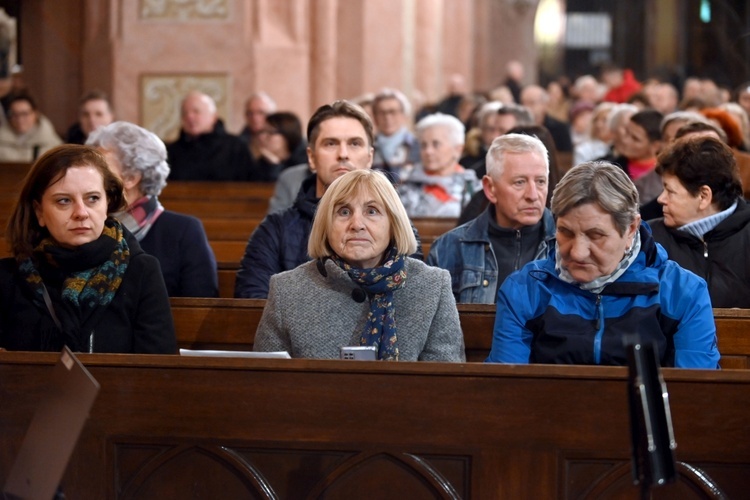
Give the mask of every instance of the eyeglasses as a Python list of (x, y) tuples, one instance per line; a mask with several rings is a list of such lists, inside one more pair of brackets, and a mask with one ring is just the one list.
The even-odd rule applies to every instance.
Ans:
[(15, 112), (11, 112), (9, 115), (10, 118), (18, 118), (27, 117), (32, 115), (35, 113), (32, 111), (17, 111)]

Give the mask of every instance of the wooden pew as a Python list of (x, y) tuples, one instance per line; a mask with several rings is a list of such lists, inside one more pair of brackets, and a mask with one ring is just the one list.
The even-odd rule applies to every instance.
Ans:
[[(171, 303), (179, 345), (184, 348), (203, 349), (247, 350), (252, 348), (255, 333), (261, 317), (266, 300), (248, 299), (212, 299), (172, 298)], [(721, 365), (723, 369), (750, 369), (750, 310), (726, 309), (714, 309), (719, 350), (722, 354)], [(464, 338), (467, 361), (483, 362), (490, 353), (496, 306), (484, 304), (457, 304)]]
[[(177, 356), (83, 355), (79, 357), (102, 386), (61, 483), (67, 497), (84, 499), (187, 498), (580, 498), (637, 498), (638, 490), (631, 480), (629, 419), (625, 367), (536, 366), (430, 363), (388, 363), (306, 360), (268, 360), (184, 358)], [(750, 474), (750, 428), (747, 424), (747, 410), (750, 406), (750, 371), (694, 371), (667, 369), (665, 373), (676, 440), (677, 482), (655, 490), (656, 498), (745, 498)], [(0, 482), (5, 478), (33, 413), (45, 392), (57, 355), (53, 353), (4, 353), (0, 353), (0, 402), (0, 425), (4, 440), (0, 452)]]
[(164, 200), (185, 199), (189, 200), (200, 199), (270, 199), (273, 193), (275, 184), (271, 183), (246, 182), (228, 181), (224, 182), (208, 181), (169, 181), (159, 197)]
[[(266, 214), (268, 207), (268, 201), (273, 193), (274, 183), (230, 182), (188, 181), (173, 181), (168, 183), (159, 198), (162, 203), (167, 209), (182, 213), (190, 214), (202, 219), (218, 218), (229, 219), (262, 219)], [(249, 232), (243, 236), (247, 239)]]

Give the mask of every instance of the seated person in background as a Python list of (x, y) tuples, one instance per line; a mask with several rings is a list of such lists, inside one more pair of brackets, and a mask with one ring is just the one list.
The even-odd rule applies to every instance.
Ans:
[(505, 278), (531, 260), (544, 258), (554, 237), (555, 225), (551, 212), (545, 208), (548, 187), (549, 165), (547, 149), (538, 138), (519, 134), (506, 134), (495, 139), (487, 155), (488, 173), (482, 179), (484, 192), (491, 203), (477, 218), (439, 237), (432, 245), (427, 260), (427, 264), (447, 269), (451, 273), (453, 293), (458, 302), (477, 303), (495, 303), (498, 288)]
[(278, 112), (270, 115), (266, 119), (266, 124), (264, 129), (260, 131), (258, 136), (260, 143), (260, 158), (257, 164), (257, 174), (254, 180), (265, 182), (276, 182), (281, 171), (287, 168), (307, 162), (305, 141), (302, 135), (302, 130), (300, 120), (293, 112)]
[(177, 347), (169, 301), (157, 260), (142, 251), (137, 241), (111, 214), (125, 206), (122, 181), (111, 172), (103, 155), (91, 147), (76, 145), (62, 145), (44, 154), (31, 168), (9, 220), (6, 235), (13, 257), (0, 260), (0, 347), (10, 350), (59, 351), (65, 345), (78, 352), (175, 354)]
[(267, 116), (277, 111), (277, 106), (274, 100), (265, 92), (260, 91), (250, 95), (245, 102), (245, 108), (244, 115), (246, 124), (239, 134), (239, 138), (243, 140), (248, 146), (253, 160), (256, 161), (261, 157), (261, 147), (260, 134), (265, 129)]
[(84, 95), (79, 102), (78, 121), (69, 128), (67, 132), (65, 142), (76, 144), (85, 144), (86, 140), (91, 133), (99, 127), (108, 125), (114, 121), (114, 116), (110, 101), (105, 93), (97, 90), (94, 90)]
[(627, 334), (639, 333), (643, 342), (657, 343), (661, 366), (715, 369), (719, 361), (714, 320), (706, 282), (667, 258), (666, 250), (654, 241), (648, 225), (641, 222), (638, 212), (638, 193), (633, 183), (620, 167), (602, 162), (589, 162), (576, 166), (565, 175), (555, 190), (551, 209), (556, 217), (556, 251), (543, 260), (533, 261), (506, 279), (499, 291), (495, 324), (489, 362), (618, 365), (627, 365), (627, 355), (623, 340)]
[(608, 126), (609, 116), (615, 105), (610, 102), (601, 102), (594, 109), (591, 124), (590, 136), (574, 146), (574, 151), (573, 166), (586, 161), (591, 161), (604, 156), (608, 154), (612, 143), (612, 133)]
[(402, 170), (412, 168), (419, 160), (419, 145), (417, 139), (406, 126), (411, 112), (411, 106), (405, 95), (398, 90), (385, 88), (375, 95), (372, 106), (377, 133), (375, 137), (374, 150), (373, 168), (387, 172), (393, 180), (398, 181)]
[(478, 129), (474, 129), (467, 134), (466, 146), (459, 162), (463, 167), (475, 170), (479, 179), (486, 173), (486, 166), (485, 162), (486, 154), (494, 139), (506, 133), (519, 124), (533, 125), (533, 119), (529, 111), (519, 105), (505, 105), (497, 101), (486, 103), (478, 113)]
[(662, 191), (661, 179), (655, 170), (656, 164), (656, 156), (662, 146), (661, 135), (661, 126), (662, 114), (650, 108), (633, 114), (625, 124), (625, 130), (619, 147), (621, 156), (612, 161), (622, 167), (627, 172), (637, 188), (641, 202), (645, 204), (656, 198)]
[(17, 95), (10, 99), (6, 111), (7, 120), (0, 124), (0, 162), (24, 162), (29, 163), (33, 161), (46, 151), (62, 143), (62, 141), (55, 131), (50, 121), (38, 111), (35, 101), (29, 95)]
[(246, 180), (255, 180), (257, 172), (247, 146), (241, 139), (227, 133), (218, 118), (216, 104), (211, 97), (201, 92), (193, 91), (184, 98), (181, 105), (181, 114), (182, 128), (178, 140), (167, 146), (169, 161), (172, 167), (171, 180), (239, 181)]
[(416, 126), (420, 147), (421, 162), (410, 173), (402, 172), (402, 183), (399, 187), (399, 195), (410, 217), (459, 217), (462, 208), (481, 187), (474, 171), (461, 167), (458, 163), (464, 145), (464, 126), (457, 118), (445, 114), (438, 113), (424, 117)]
[[(498, 117), (489, 122), (494, 123), (497, 127), (491, 127), (486, 135), (483, 134), (483, 141), (488, 140), (484, 153), (477, 161), (467, 166), (476, 172), (477, 178), (481, 179), (487, 173), (486, 160), (486, 153), (495, 138), (510, 132), (514, 129), (521, 127), (528, 128), (532, 127), (543, 128), (535, 125), (534, 120), (529, 110), (523, 106), (514, 104), (503, 104), (496, 112)], [(546, 131), (547, 136), (552, 140), (551, 135)], [(462, 166), (466, 166), (465, 164), (460, 162)]]
[(268, 298), (255, 338), (254, 349), (258, 351), (288, 351), (294, 358), (339, 358), (339, 347), (355, 345), (377, 346), (378, 359), (394, 361), (448, 361), (461, 362), (465, 360), (463, 337), (448, 273), (406, 256), (416, 251), (417, 244), (406, 213), (393, 186), (383, 173), (365, 169), (350, 172), (335, 180), (322, 197), (309, 239), (308, 252), (314, 260), (289, 271), (271, 277)]
[(660, 125), (662, 144), (665, 147), (672, 143), (676, 138), (675, 136), (677, 131), (684, 125), (689, 122), (698, 121), (707, 121), (704, 116), (697, 112), (691, 111), (676, 111), (664, 116)]
[(218, 297), (218, 283), (216, 262), (201, 222), (197, 218), (165, 210), (158, 199), (170, 172), (165, 145), (155, 134), (134, 124), (119, 121), (93, 131), (86, 144), (97, 148), (106, 156), (109, 167), (123, 180), (127, 209), (113, 214), (135, 237), (144, 251), (158, 259), (169, 296), (180, 297)]
[(665, 189), (657, 200), (663, 205), (664, 217), (650, 222), (655, 240), (664, 246), (670, 259), (707, 280), (712, 306), (722, 308), (737, 307), (750, 309), (750, 210), (742, 196), (742, 188), (731, 149), (717, 138), (691, 136), (678, 140), (660, 154), (657, 169), (662, 176)]
[(268, 294), (268, 285), (271, 276), (282, 271), (290, 270), (311, 259), (307, 253), (307, 242), (318, 202), (333, 181), (351, 170), (371, 168), (373, 156), (372, 144), (373, 132), (371, 119), (360, 107), (343, 100), (319, 107), (309, 121), (307, 129), (308, 145), (308, 161), (313, 174), (305, 179), (292, 207), (281, 212), (269, 214), (254, 231), (250, 238), (238, 271), (235, 284), (235, 298), (266, 298)]
[(537, 85), (528, 85), (521, 90), (521, 104), (530, 110), (537, 125), (543, 126), (548, 129), (553, 138), (557, 150), (561, 152), (573, 152), (573, 147), (570, 130), (568, 125), (553, 118), (547, 113), (549, 104), (549, 96), (545, 89)]

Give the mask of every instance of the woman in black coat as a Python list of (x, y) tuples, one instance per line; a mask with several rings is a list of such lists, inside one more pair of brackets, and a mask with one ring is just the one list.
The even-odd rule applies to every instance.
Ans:
[(166, 210), (159, 201), (158, 196), (166, 185), (170, 169), (168, 164), (166, 147), (159, 137), (147, 130), (129, 122), (118, 121), (96, 130), (88, 137), (87, 145), (94, 146), (104, 153), (110, 168), (123, 180), (124, 192), (128, 205), (126, 209), (113, 215), (135, 236), (144, 251), (158, 259), (169, 296), (176, 297), (218, 297), (217, 267), (214, 255), (201, 222), (195, 217)]
[(122, 183), (109, 169), (103, 155), (89, 146), (63, 145), (48, 151), (33, 165), (27, 176), (18, 201), (9, 220), (6, 235), (13, 257), (0, 260), (0, 347), (11, 350), (56, 351), (66, 345), (74, 351), (121, 353), (176, 353), (176, 340), (169, 302), (157, 259), (143, 252), (134, 237), (110, 214), (124, 207)]

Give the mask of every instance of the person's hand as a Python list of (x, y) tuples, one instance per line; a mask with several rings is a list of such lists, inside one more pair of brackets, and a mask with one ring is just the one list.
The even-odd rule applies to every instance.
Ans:
[(276, 164), (281, 163), (281, 159), (278, 155), (274, 154), (271, 150), (265, 147), (261, 147), (260, 150), (261, 155), (267, 159), (270, 163)]

